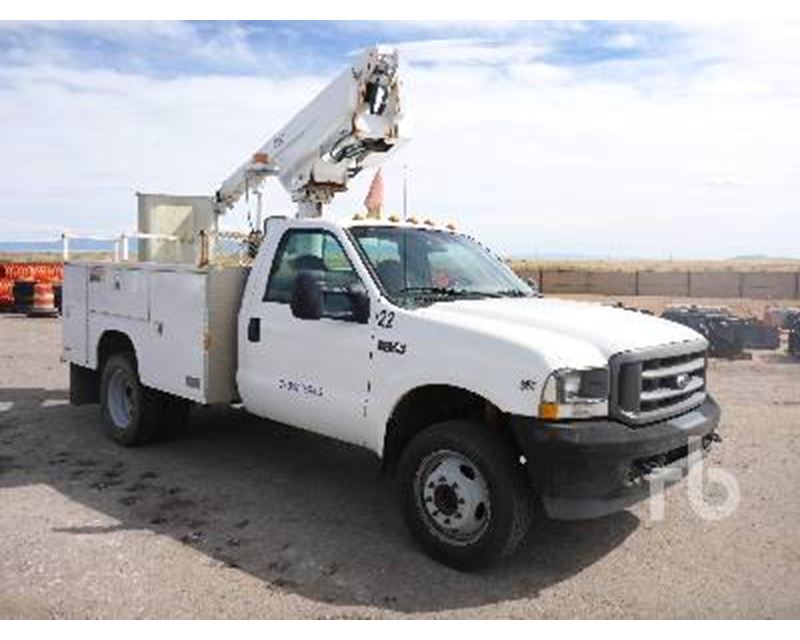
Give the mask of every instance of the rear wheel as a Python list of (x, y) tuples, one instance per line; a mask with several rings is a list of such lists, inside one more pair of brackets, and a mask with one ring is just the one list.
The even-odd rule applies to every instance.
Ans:
[(510, 555), (524, 538), (530, 523), (533, 506), (533, 499), (528, 481), (513, 449), (483, 425), (459, 421), (451, 421), (432, 426), (415, 436), (402, 455), (399, 469), (402, 503), (407, 524), (425, 551), (434, 558), (450, 566), (464, 570), (476, 569), (490, 564), (503, 556)]
[(107, 434), (115, 441), (126, 446), (134, 446), (151, 441), (158, 431), (163, 405), (161, 394), (142, 385), (139, 379), (134, 356), (128, 353), (118, 353), (112, 355), (106, 360), (101, 377), (101, 412), (105, 425)]

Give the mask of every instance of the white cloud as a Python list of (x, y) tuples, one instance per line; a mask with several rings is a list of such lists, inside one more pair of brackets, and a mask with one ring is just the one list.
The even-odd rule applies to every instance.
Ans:
[[(402, 165), (409, 165), (411, 209), (475, 232), (502, 251), (521, 253), (567, 252), (606, 255), (730, 255), (742, 253), (799, 254), (793, 234), (800, 205), (800, 118), (800, 80), (795, 72), (800, 59), (796, 26), (691, 25), (678, 25), (681, 35), (659, 56), (570, 65), (548, 61), (549, 44), (508, 39), (501, 43), (466, 37), (453, 41), (417, 41), (401, 45), (406, 57), (420, 63), (407, 68), (405, 103), (411, 116), (414, 138), (384, 170), (389, 209), (401, 209)], [(170, 79), (40, 64), (35, 66), (0, 68), (0, 239), (39, 237), (50, 227), (110, 232), (135, 223), (135, 190), (210, 194), (236, 165), (312, 97), (328, 78), (307, 75), (285, 78), (213, 76)], [(332, 205), (332, 215), (345, 216), (359, 210), (371, 176), (364, 175)], [(291, 211), (288, 197), (272, 185), (268, 201), (280, 212)], [(226, 224), (242, 223), (238, 212)]]
[(134, 192), (212, 193), (223, 179), (300, 105), (313, 96), (324, 83), (324, 79), (304, 78), (275, 82), (261, 78), (223, 77), (160, 79), (111, 72), (70, 70), (65, 68), (38, 67), (0, 71), (0, 135), (4, 141), (0, 149), (0, 189), (4, 194), (0, 209), (0, 239), (39, 237), (42, 223), (78, 231), (94, 230), (109, 233), (135, 223)]
[(462, 39), (447, 39), (401, 42), (396, 45), (400, 50), (404, 60), (413, 63), (424, 63), (438, 65), (448, 64), (469, 65), (490, 65), (526, 63), (543, 55), (548, 50), (543, 45), (526, 42), (518, 42), (511, 44), (497, 44), (474, 38), (464, 38)]
[(606, 46), (615, 49), (626, 50), (640, 48), (646, 41), (642, 35), (628, 32), (621, 32), (611, 36), (606, 42)]

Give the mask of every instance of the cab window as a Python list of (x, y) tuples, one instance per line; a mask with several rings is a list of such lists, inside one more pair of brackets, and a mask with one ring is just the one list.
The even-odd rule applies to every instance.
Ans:
[(304, 230), (290, 230), (285, 233), (277, 250), (263, 300), (267, 302), (290, 303), (298, 274), (305, 271), (313, 272), (325, 289), (325, 314), (332, 316), (350, 310), (350, 299), (346, 292), (348, 288), (361, 282), (338, 239), (329, 232), (321, 230)]

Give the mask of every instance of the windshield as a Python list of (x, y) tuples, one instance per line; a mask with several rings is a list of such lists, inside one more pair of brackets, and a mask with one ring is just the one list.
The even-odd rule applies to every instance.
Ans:
[(475, 241), (465, 236), (437, 230), (400, 227), (359, 227), (349, 229), (352, 235), (370, 263), (386, 294), (400, 304), (404, 304), (469, 297), (527, 297), (533, 295), (531, 288), (513, 273), (507, 265)]

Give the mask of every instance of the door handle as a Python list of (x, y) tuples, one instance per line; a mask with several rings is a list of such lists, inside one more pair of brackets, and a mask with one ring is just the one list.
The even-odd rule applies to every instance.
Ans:
[(260, 318), (255, 317), (251, 317), (249, 320), (247, 330), (247, 336), (249, 342), (260, 342)]

